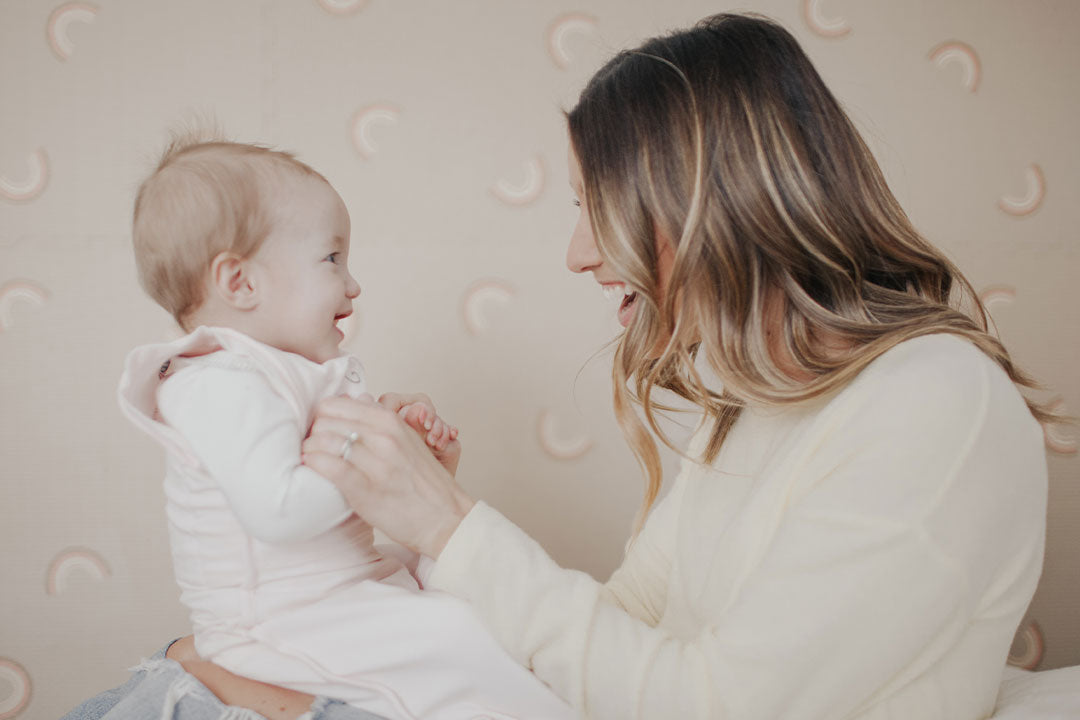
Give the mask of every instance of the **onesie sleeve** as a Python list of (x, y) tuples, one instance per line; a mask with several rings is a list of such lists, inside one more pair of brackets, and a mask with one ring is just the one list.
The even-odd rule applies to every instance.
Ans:
[(168, 378), (158, 390), (158, 410), (165, 421), (183, 435), (209, 474), (217, 481), (241, 524), (249, 534), (262, 541), (274, 543), (307, 540), (339, 524), (352, 513), (336, 486), (300, 462), (300, 447), (308, 428), (302, 428), (293, 411), (258, 372), (231, 368), (188, 366)]
[(949, 693), (993, 694), (1014, 628), (1038, 579), (1046, 469), (1035, 423), (1007, 379), (989, 380), (985, 363), (962, 362), (928, 378), (924, 366), (902, 369), (883, 383), (850, 393), (834, 412), (822, 413), (776, 468), (773, 487), (765, 485), (736, 521), (753, 523), (760, 539), (729, 558), (717, 555), (718, 537), (710, 534), (710, 510), (685, 491), (677, 529), (683, 576), (695, 572), (693, 610), (668, 608), (661, 624), (652, 623), (656, 603), (624, 581), (616, 597), (636, 596), (636, 605), (616, 600), (587, 574), (558, 567), (535, 541), (489, 506), (477, 502), (438, 558), (427, 585), (469, 600), (510, 653), (588, 717), (602, 719), (710, 718), (714, 720), (796, 718), (819, 720), (852, 716), (929, 672), (962, 642), (976, 663), (962, 669), (970, 688), (943, 688), (930, 681), (907, 717), (923, 716), (917, 709), (949, 707)]

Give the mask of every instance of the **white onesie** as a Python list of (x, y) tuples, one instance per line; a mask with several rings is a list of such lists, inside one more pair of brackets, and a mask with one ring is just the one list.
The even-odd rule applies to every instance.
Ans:
[(342, 356), (322, 364), (262, 344), (232, 329), (202, 327), (178, 341), (136, 348), (128, 356), (119, 390), (121, 410), (167, 449), (165, 495), (174, 567), (183, 602), (190, 610), (198, 653), (236, 674), (314, 694), (330, 696), (391, 719), (570, 718), (573, 711), (534, 676), (505, 653), (466, 603), (444, 593), (423, 590), (401, 561), (376, 551), (371, 527), (352, 512), (332, 483), (300, 463), (300, 445), (309, 428), (315, 403), (326, 396), (364, 393), (363, 369), (356, 357)]

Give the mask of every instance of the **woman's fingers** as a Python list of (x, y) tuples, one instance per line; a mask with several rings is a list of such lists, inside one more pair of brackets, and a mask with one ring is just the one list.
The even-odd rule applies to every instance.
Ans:
[[(303, 443), (304, 463), (337, 486), (351, 507), (370, 524), (381, 529), (392, 539), (430, 557), (437, 557), (450, 535), (475, 502), (455, 482), (452, 475), (460, 449), (455, 443), (441, 444), (450, 434), (450, 427), (432, 412), (428, 418), (433, 430), (438, 421), (438, 432), (420, 432), (406, 423), (393, 408), (402, 409), (401, 398), (388, 398), (385, 404), (375, 403), (370, 397), (355, 399), (337, 397), (324, 400), (319, 404), (310, 435)], [(457, 448), (447, 468), (440, 464), (424, 441), (427, 434), (446, 449)], [(359, 438), (349, 446), (348, 459), (340, 457), (348, 436), (355, 432)], [(406, 396), (415, 403), (431, 403), (426, 397)]]
[[(370, 490), (370, 484), (367, 475), (350, 462), (343, 459), (339, 455), (320, 452), (313, 452), (304, 455), (304, 464), (318, 474), (334, 483), (350, 505), (356, 510)], [(366, 452), (357, 448), (356, 455), (360, 455)], [(351, 461), (354, 453), (350, 453)]]
[(324, 434), (338, 436), (343, 439), (355, 431), (361, 438), (369, 438), (379, 435), (392, 434), (404, 427), (397, 414), (375, 403), (371, 396), (362, 396), (358, 398), (338, 397), (323, 399), (316, 407), (315, 418), (309, 431), (309, 436)]
[[(341, 433), (334, 431), (317, 430), (314, 426), (312, 432), (302, 443), (301, 449), (306, 465), (306, 456), (319, 453), (330, 455), (336, 454), (341, 455), (347, 433)], [(361, 442), (359, 438), (353, 447)]]
[(309, 436), (320, 435), (333, 435), (337, 436), (339, 440), (339, 444), (353, 432), (357, 432), (358, 438), (368, 433), (362, 429), (354, 422), (336, 419), (317, 417), (309, 430)]
[(386, 421), (387, 416), (394, 418), (394, 413), (375, 402), (372, 396), (365, 394), (355, 398), (337, 396), (325, 398), (316, 405), (316, 418), (333, 419), (373, 424)]

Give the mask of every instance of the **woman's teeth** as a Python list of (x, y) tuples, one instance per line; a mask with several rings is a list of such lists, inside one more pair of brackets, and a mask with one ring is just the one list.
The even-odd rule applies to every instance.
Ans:
[(622, 301), (626, 297), (633, 294), (634, 291), (624, 283), (614, 283), (602, 285), (602, 292), (607, 300), (618, 300)]

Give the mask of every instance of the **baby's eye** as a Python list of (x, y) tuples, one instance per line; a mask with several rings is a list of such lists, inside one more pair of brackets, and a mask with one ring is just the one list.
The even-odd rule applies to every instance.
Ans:
[(339, 252), (333, 252), (324, 258), (324, 260), (337, 264), (339, 262), (341, 253)]

